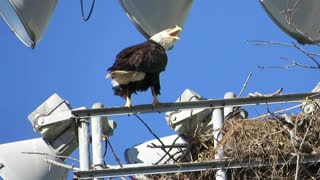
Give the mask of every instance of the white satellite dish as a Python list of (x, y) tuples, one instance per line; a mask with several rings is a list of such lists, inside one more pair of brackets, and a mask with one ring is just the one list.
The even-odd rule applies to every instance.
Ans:
[[(175, 163), (175, 160), (182, 158), (185, 155), (187, 147), (187, 142), (180, 136), (176, 134), (172, 135), (160, 138), (161, 142), (168, 147), (163, 147), (166, 151), (167, 152), (163, 151), (160, 147), (157, 147), (162, 145), (158, 139), (154, 139), (135, 146), (126, 150), (125, 153), (125, 159), (127, 163), (132, 164), (139, 163), (152, 164), (156, 164)], [(167, 154), (168, 152), (170, 156)]]
[(171, 28), (176, 26), (183, 27), (183, 26), (188, 15), (193, 2), (193, 0), (178, 0), (180, 1), (172, 0), (120, 0), (120, 3), (130, 19), (140, 32), (148, 39), (153, 35), (165, 29)]
[(0, 0), (0, 14), (4, 19), (11, 29), (16, 35), (25, 45), (29, 47), (34, 48), (36, 44), (40, 41), (47, 26), (58, 1), (59, 0)]
[(260, 0), (260, 2), (267, 13), (271, 18), (282, 30), (302, 44), (315, 44), (320, 42), (320, 20), (319, 22), (320, 16), (320, 0), (307, 0), (303, 1), (299, 0)]
[[(41, 137), (36, 139), (33, 139), (3, 144), (0, 145), (0, 177), (6, 180), (45, 180), (62, 180), (67, 179), (68, 169), (53, 165), (45, 161), (48, 160), (52, 160), (64, 164), (64, 163), (60, 158), (56, 158), (56, 154), (52, 150), (44, 141)], [(48, 154), (46, 155), (40, 155), (42, 154)]]

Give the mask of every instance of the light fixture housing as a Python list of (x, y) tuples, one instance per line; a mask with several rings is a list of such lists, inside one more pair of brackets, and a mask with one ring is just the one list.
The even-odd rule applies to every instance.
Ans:
[[(51, 96), (31, 113), (28, 117), (33, 127), (36, 132), (40, 133), (43, 138), (52, 149), (54, 153), (58, 155), (69, 156), (78, 146), (78, 139), (76, 131), (77, 127), (75, 122), (72, 118), (70, 110), (71, 110), (71, 105), (65, 100), (61, 98), (58, 94), (55, 93)], [(51, 124), (43, 126), (38, 125), (42, 123), (51, 123)], [(45, 121), (45, 118), (49, 118), (48, 122)]]
[(263, 7), (272, 20), (286, 33), (290, 36), (297, 40), (301, 44), (316, 44), (320, 42), (320, 10), (319, 12), (320, 6), (320, 0), (307, 0), (303, 1), (299, 0), (260, 0), (260, 2)]
[(193, 2), (193, 0), (181, 0), (177, 1), (173, 0), (120, 0), (120, 4), (121, 4), (124, 10), (132, 22), (141, 33), (148, 39), (153, 35), (165, 29), (171, 28), (176, 26), (183, 27), (183, 26), (188, 15)]
[(59, 0), (0, 0), (0, 13), (1, 15), (14, 33), (25, 45), (29, 47), (34, 48), (41, 39), (48, 24), (58, 1)]
[[(187, 136), (192, 136), (192, 135), (196, 130), (198, 128), (199, 124), (203, 124), (204, 130), (205, 131), (211, 128), (212, 128), (212, 122), (211, 118), (212, 110), (211, 108), (204, 108), (200, 109), (192, 109), (173, 111), (166, 112), (165, 117), (166, 121), (177, 134)], [(205, 98), (193, 91), (189, 89), (186, 89), (180, 96), (176, 101), (177, 102), (188, 102), (195, 101), (203, 100), (207, 99)]]

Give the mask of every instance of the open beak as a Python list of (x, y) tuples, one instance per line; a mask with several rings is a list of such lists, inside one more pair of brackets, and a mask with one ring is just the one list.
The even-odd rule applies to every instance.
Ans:
[(169, 30), (170, 37), (171, 35), (172, 37), (173, 38), (177, 40), (181, 39), (178, 37), (178, 35), (181, 31), (182, 33), (182, 28), (176, 25), (176, 27), (172, 29)]

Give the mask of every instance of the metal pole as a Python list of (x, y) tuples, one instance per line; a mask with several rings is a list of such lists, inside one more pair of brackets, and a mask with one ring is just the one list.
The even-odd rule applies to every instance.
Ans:
[[(220, 116), (224, 117), (228, 116), (231, 112), (232, 113), (234, 109), (234, 106), (225, 106), (223, 110), (223, 115)], [(219, 175), (217, 171), (217, 177), (216, 179), (226, 180), (227, 178), (226, 174), (224, 173), (226, 172), (221, 170)], [(224, 99), (232, 99), (236, 97), (235, 93), (233, 92), (227, 92), (226, 94), (225, 92)], [(221, 149), (216, 155), (216, 156), (218, 155), (221, 157), (215, 157), (215, 159), (223, 158), (223, 154), (224, 154), (222, 146)], [(220, 141), (222, 137), (220, 134), (220, 136), (218, 135), (219, 142)], [(224, 118), (222, 119), (222, 123), (223, 125)], [(220, 129), (222, 126), (221, 124), (221, 126)]]
[(89, 130), (88, 128), (89, 124), (89, 120), (87, 119), (80, 119), (80, 121), (78, 127), (78, 131), (79, 149), (79, 154), (80, 166), (80, 170), (89, 170), (90, 165), (89, 150)]
[[(234, 107), (232, 106), (225, 106), (224, 109), (224, 117), (225, 117), (231, 113), (233, 112)], [(227, 92), (224, 96), (224, 99), (231, 99), (235, 98), (235, 93), (231, 92)]]
[[(215, 147), (217, 147), (219, 143), (222, 138), (221, 129), (223, 125), (224, 116), (223, 113), (223, 109), (219, 108), (221, 109), (214, 109), (212, 116), (213, 128), (214, 148)], [(224, 180), (226, 179), (225, 170), (223, 170), (223, 168), (216, 170), (216, 180)], [(218, 159), (216, 160), (223, 158), (223, 147), (221, 147), (219, 148), (215, 155), (215, 159)]]
[[(94, 116), (92, 118), (91, 116), (91, 121), (92, 141), (92, 157), (93, 165), (94, 169), (100, 170), (103, 169), (104, 165), (103, 152), (103, 126), (102, 122), (103, 120), (101, 116)], [(104, 108), (102, 107), (104, 106), (100, 103), (96, 103), (91, 107), (94, 109)], [(94, 180), (102, 180), (105, 178), (94, 178)]]

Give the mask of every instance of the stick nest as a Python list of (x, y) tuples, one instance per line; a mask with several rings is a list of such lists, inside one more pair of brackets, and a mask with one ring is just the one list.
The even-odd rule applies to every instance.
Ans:
[[(278, 160), (286, 158), (308, 155), (315, 155), (320, 154), (320, 111), (310, 116), (306, 116), (302, 114), (286, 116), (286, 118), (278, 116), (271, 116), (267, 118), (257, 120), (237, 119), (226, 119), (221, 130), (223, 137), (215, 149), (213, 142), (213, 130), (211, 129), (204, 132), (199, 126), (192, 136), (186, 138), (189, 143), (188, 152), (180, 162), (203, 162), (213, 160), (216, 153), (223, 147), (224, 149), (224, 158), (238, 160), (253, 160), (271, 163), (271, 167), (247, 168), (231, 169), (227, 170), (227, 175), (228, 179), (303, 179), (316, 179), (320, 178), (319, 163), (311, 164), (304, 164), (300, 163), (296, 164), (277, 165)], [(215, 170), (207, 170), (207, 171), (187, 173), (168, 174), (148, 176), (153, 179), (215, 179)], [(286, 119), (290, 119), (289, 123)]]

